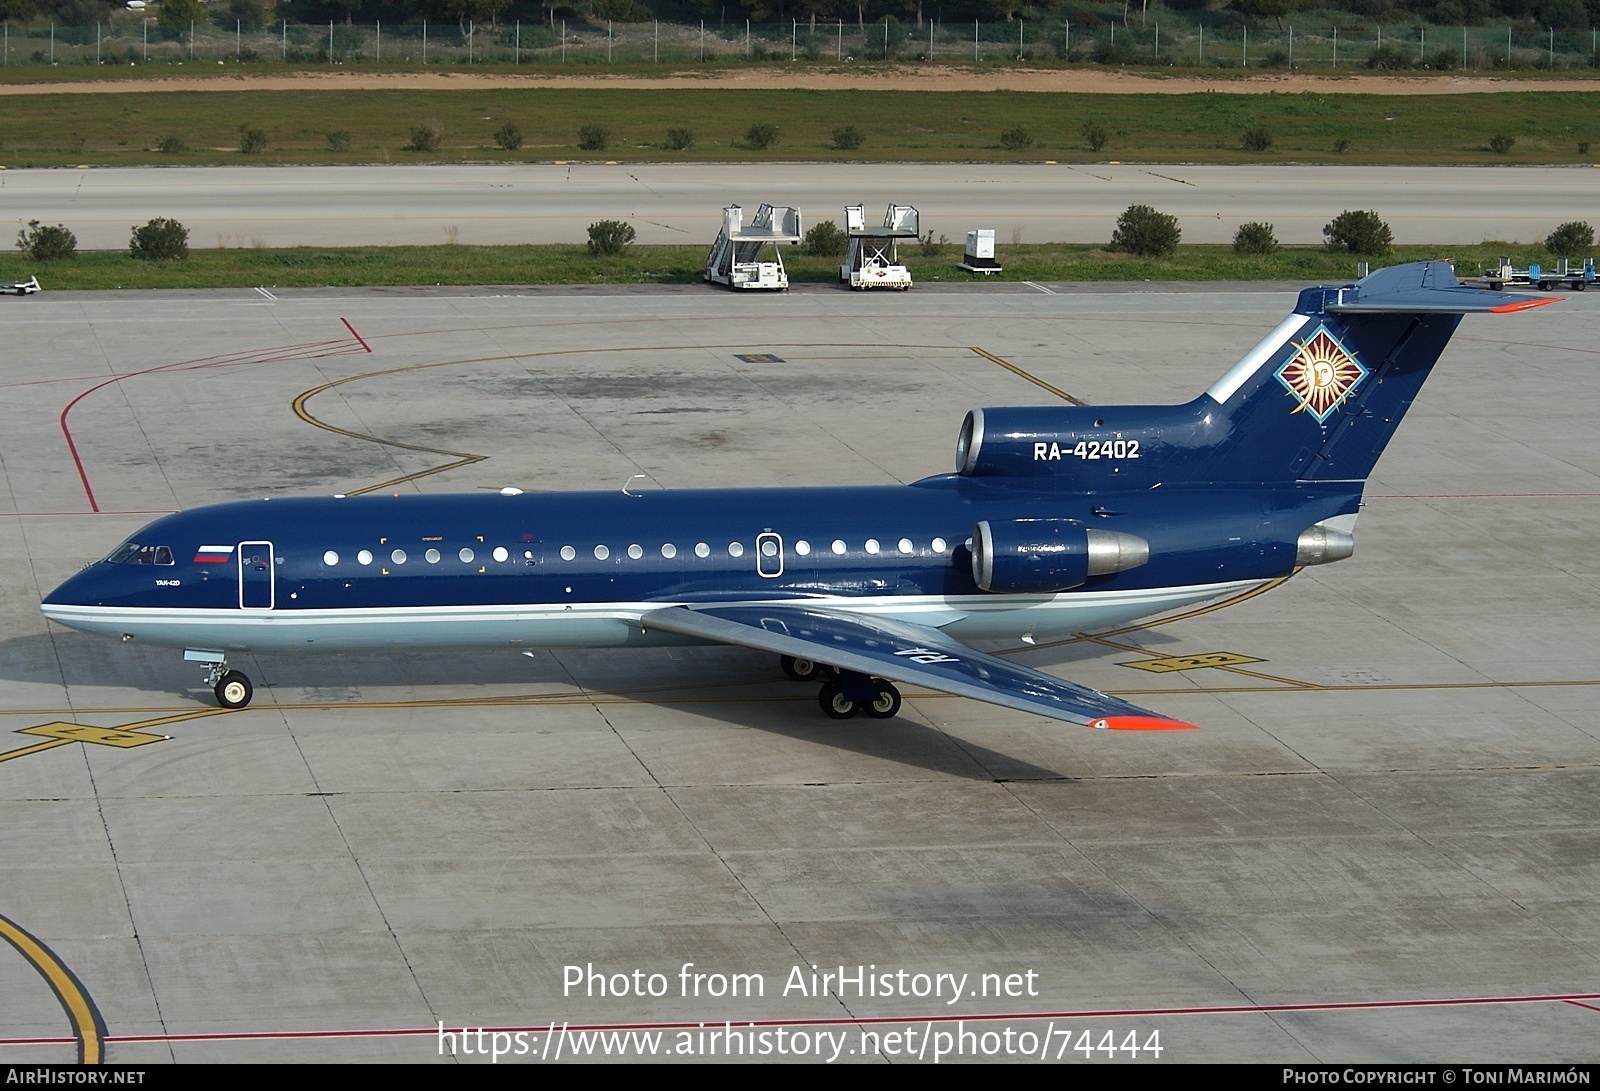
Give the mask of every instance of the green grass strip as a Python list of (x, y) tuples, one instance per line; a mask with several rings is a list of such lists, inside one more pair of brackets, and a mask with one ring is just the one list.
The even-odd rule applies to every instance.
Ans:
[[(122, 94), (25, 94), (0, 98), (0, 164), (11, 167), (253, 164), (505, 162), (584, 160), (703, 162), (743, 161), (1004, 162), (1324, 162), (1361, 164), (1586, 163), (1600, 160), (1600, 94), (1538, 91), (1466, 95), (1259, 94), (1089, 95), (1064, 93), (693, 89), (646, 90), (507, 87), (487, 90), (249, 90)], [(435, 151), (406, 150), (415, 128), (436, 122), (443, 138)], [(768, 148), (754, 148), (745, 135), (758, 122), (777, 125), (777, 140)], [(579, 129), (591, 124), (608, 130), (605, 148), (579, 149)], [(265, 132), (265, 147), (249, 155), (240, 151), (241, 125)], [(496, 147), (495, 132), (509, 123), (521, 132), (522, 145), (513, 151)], [(1105, 128), (1109, 139), (1099, 151), (1089, 149), (1083, 131), (1087, 121)], [(834, 132), (848, 124), (860, 130), (859, 148), (836, 148)], [(1247, 150), (1242, 139), (1247, 130), (1263, 130), (1271, 139), (1265, 150)], [(689, 130), (694, 143), (681, 151), (669, 147), (668, 129)], [(1003, 147), (1001, 133), (1021, 128), (1026, 146)], [(1497, 136), (1512, 140), (1503, 152), (1491, 150)]]
[[(181, 262), (142, 262), (122, 252), (85, 252), (67, 260), (40, 262), (15, 254), (0, 257), (0, 284), (36, 276), (45, 290), (462, 285), (688, 284), (702, 281), (706, 246), (632, 246), (620, 257), (597, 257), (576, 245), (504, 246), (445, 246), (197, 250)], [(1345, 282), (1355, 277), (1357, 257), (1316, 247), (1289, 247), (1267, 256), (1236, 256), (1228, 246), (1182, 246), (1174, 259), (1142, 259), (1085, 244), (1001, 245), (997, 252), (1005, 270), (994, 279), (1013, 281), (1234, 281)], [(1540, 248), (1517, 244), (1487, 243), (1468, 247), (1405, 246), (1371, 262), (1374, 267), (1432, 258), (1453, 257), (1462, 276), (1473, 275), (1505, 254), (1522, 266), (1533, 260), (1553, 268), (1554, 260)], [(957, 270), (961, 247), (948, 244), (924, 255), (918, 246), (907, 247), (907, 262), (917, 282), (967, 282), (986, 279)], [(793, 283), (837, 283), (838, 259), (813, 257), (789, 248), (783, 257)]]

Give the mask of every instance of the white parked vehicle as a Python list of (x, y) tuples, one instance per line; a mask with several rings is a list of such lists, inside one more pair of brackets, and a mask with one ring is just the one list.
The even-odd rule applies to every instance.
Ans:
[(907, 291), (912, 285), (911, 273), (898, 257), (898, 240), (919, 238), (919, 214), (915, 207), (890, 204), (887, 209), (883, 226), (865, 226), (863, 205), (846, 207), (847, 233), (849, 240), (845, 263), (840, 268), (840, 280), (849, 283), (853, 289), (888, 288)]
[(30, 277), (27, 281), (17, 282), (4, 286), (3, 290), (19, 296), (29, 295), (40, 291), (40, 286), (36, 277)]
[[(749, 227), (742, 225), (742, 206), (732, 205), (725, 208), (721, 230), (707, 257), (704, 280), (737, 289), (783, 291), (790, 286), (782, 260), (780, 245), (798, 243), (802, 238), (800, 213), (797, 208), (762, 204)], [(770, 251), (770, 260), (763, 260), (763, 251)]]

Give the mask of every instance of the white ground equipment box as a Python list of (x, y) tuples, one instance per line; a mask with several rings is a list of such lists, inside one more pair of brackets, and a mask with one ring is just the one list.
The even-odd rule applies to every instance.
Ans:
[[(778, 244), (800, 242), (802, 235), (799, 209), (762, 204), (749, 227), (742, 226), (742, 206), (732, 205), (724, 209), (722, 228), (708, 255), (704, 276), (707, 281), (737, 289), (782, 291), (790, 287)], [(770, 260), (762, 260), (763, 254), (770, 247)]]
[(991, 274), (1001, 272), (1002, 268), (995, 258), (994, 229), (978, 229), (967, 232), (964, 260), (958, 264), (958, 268), (971, 273)]
[(912, 286), (912, 279), (908, 269), (900, 261), (897, 248), (899, 240), (919, 238), (919, 213), (915, 207), (890, 204), (887, 209), (882, 227), (865, 226), (863, 206), (847, 206), (846, 211), (848, 247), (845, 263), (840, 267), (840, 280), (848, 282), (853, 289), (886, 288), (905, 290)]

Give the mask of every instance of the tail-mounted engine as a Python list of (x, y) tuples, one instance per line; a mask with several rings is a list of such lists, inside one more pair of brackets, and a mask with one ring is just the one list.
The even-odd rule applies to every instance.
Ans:
[(1141, 566), (1149, 560), (1149, 544), (1145, 539), (1126, 533), (1088, 528), (1075, 520), (1044, 518), (1006, 521), (979, 521), (972, 537), (972, 573), (977, 586), (985, 591), (1003, 594), (1055, 593), (1080, 586), (1093, 576), (1107, 575)]

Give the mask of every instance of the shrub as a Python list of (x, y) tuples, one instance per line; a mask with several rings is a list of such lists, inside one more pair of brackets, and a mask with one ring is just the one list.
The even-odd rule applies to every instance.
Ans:
[(496, 145), (504, 151), (515, 151), (521, 148), (523, 141), (523, 136), (519, 128), (514, 124), (509, 122), (496, 129), (493, 138)]
[(831, 220), (823, 220), (804, 233), (802, 245), (807, 254), (822, 257), (839, 257), (843, 255), (848, 244), (848, 235)]
[(267, 149), (268, 137), (264, 130), (243, 123), (239, 127), (239, 151), (244, 154), (257, 154)]
[(340, 152), (346, 152), (350, 150), (352, 142), (350, 133), (346, 131), (331, 131), (326, 134), (327, 145), (331, 151)]
[(588, 124), (580, 127), (578, 135), (578, 147), (583, 150), (590, 151), (598, 151), (605, 150), (609, 145), (611, 138), (610, 130), (602, 125)]
[(667, 144), (670, 149), (678, 151), (688, 150), (695, 142), (695, 134), (692, 130), (685, 128), (669, 128), (667, 132)]
[(1585, 156), (1589, 155), (1590, 149), (1590, 142), (1586, 141), (1579, 141), (1577, 144), (1577, 153), (1582, 156)]
[(1494, 135), (1489, 142), (1489, 150), (1497, 154), (1503, 155), (1508, 153), (1514, 148), (1516, 141), (1514, 136), (1502, 133)]
[(1406, 70), (1412, 67), (1413, 61), (1409, 51), (1393, 44), (1387, 44), (1378, 48), (1368, 56), (1366, 64), (1369, 69), (1390, 70)]
[(635, 229), (624, 221), (604, 220), (590, 224), (588, 228), (588, 248), (591, 254), (605, 256), (614, 256), (622, 253), (624, 249), (636, 239)]
[(832, 136), (835, 147), (840, 150), (855, 150), (860, 148), (864, 141), (864, 136), (856, 125), (847, 125), (833, 130)]
[(1275, 141), (1272, 135), (1264, 126), (1258, 125), (1244, 131), (1241, 137), (1241, 144), (1247, 150), (1255, 152), (1264, 152), (1270, 149)]
[(1275, 252), (1279, 247), (1272, 224), (1259, 222), (1249, 222), (1241, 225), (1237, 231), (1233, 240), (1234, 253), (1263, 255)]
[(1000, 144), (1009, 151), (1021, 151), (1031, 147), (1034, 141), (1032, 135), (1025, 127), (1019, 125), (1000, 133)]
[(931, 230), (919, 239), (919, 251), (921, 257), (938, 257), (949, 243), (948, 235), (940, 234), (936, 241), (933, 231)]
[(1349, 150), (1351, 143), (1349, 139), (1340, 137), (1333, 143), (1333, 151), (1338, 154), (1343, 154)]
[(1111, 249), (1129, 252), (1142, 257), (1172, 257), (1181, 238), (1181, 231), (1176, 216), (1161, 213), (1147, 205), (1131, 205), (1119, 217), (1111, 242)]
[(765, 150), (776, 144), (778, 140), (779, 130), (777, 126), (770, 123), (760, 122), (751, 125), (747, 130), (745, 136), (746, 142), (757, 149)]
[(442, 144), (444, 133), (442, 122), (437, 119), (428, 119), (411, 129), (410, 138), (402, 150), (421, 152), (432, 152), (438, 150)]
[(1370, 255), (1386, 253), (1392, 248), (1392, 231), (1375, 211), (1357, 211), (1345, 210), (1323, 228), (1327, 247), (1331, 250)]
[(1082, 133), (1090, 151), (1098, 152), (1105, 146), (1109, 139), (1109, 134), (1105, 127), (1097, 122), (1091, 120), (1083, 122)]
[(133, 229), (130, 242), (130, 251), (132, 258), (140, 260), (182, 260), (188, 256), (188, 229), (176, 220), (155, 217), (144, 225)]
[(47, 226), (36, 220), (30, 220), (26, 229), (19, 230), (16, 242), (17, 248), (35, 260), (55, 260), (72, 258), (75, 254), (77, 240), (74, 234), (63, 225)]
[(157, 149), (162, 154), (178, 154), (187, 150), (186, 146), (180, 137), (176, 135), (167, 135), (158, 142)]
[(1559, 225), (1544, 241), (1545, 248), (1552, 254), (1563, 257), (1574, 258), (1593, 248), (1595, 240), (1594, 228), (1587, 222), (1575, 221)]

